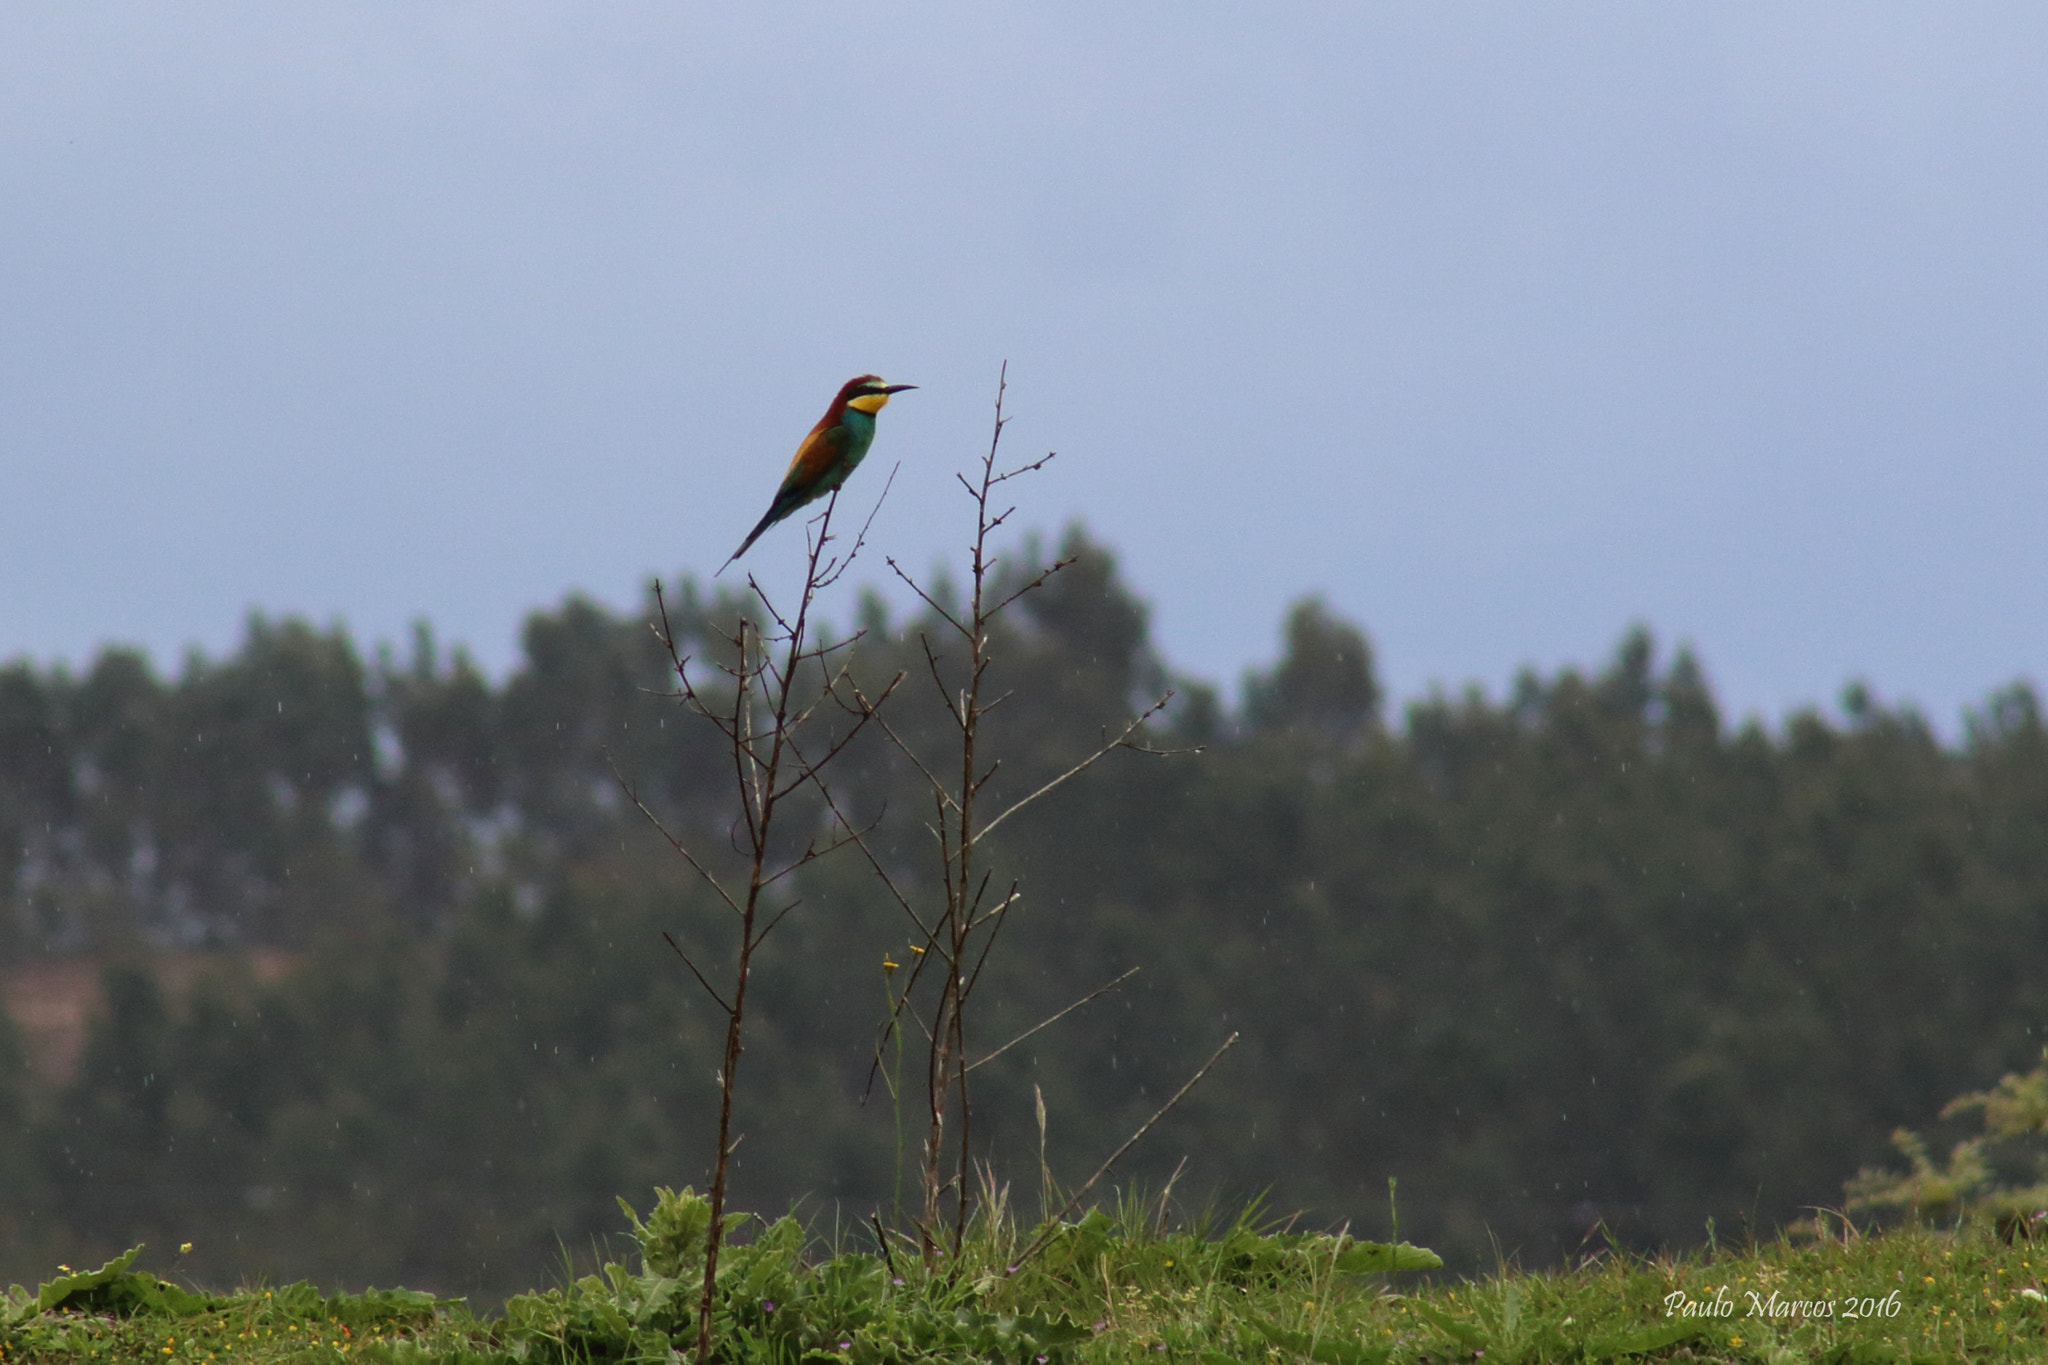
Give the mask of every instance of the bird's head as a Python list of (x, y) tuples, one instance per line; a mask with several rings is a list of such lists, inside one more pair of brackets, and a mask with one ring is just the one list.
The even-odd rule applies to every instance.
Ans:
[(890, 395), (918, 387), (906, 384), (887, 384), (878, 376), (870, 374), (851, 379), (841, 390), (839, 401), (845, 405), (871, 415), (880, 411), (888, 402)]

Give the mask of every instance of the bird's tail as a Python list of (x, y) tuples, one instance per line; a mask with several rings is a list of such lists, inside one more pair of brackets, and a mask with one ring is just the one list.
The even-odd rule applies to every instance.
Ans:
[(776, 508), (772, 508), (749, 533), (721, 568), (714, 574), (714, 578), (722, 574), (723, 570), (741, 557), (769, 527), (779, 519)]

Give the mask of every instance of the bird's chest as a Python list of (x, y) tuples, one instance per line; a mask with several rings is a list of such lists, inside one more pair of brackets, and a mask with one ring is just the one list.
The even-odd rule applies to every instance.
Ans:
[(846, 433), (845, 450), (850, 461), (857, 461), (865, 454), (875, 435), (876, 421), (874, 415), (850, 407), (845, 413), (842, 425)]
[(861, 461), (867, 453), (875, 434), (875, 419), (872, 415), (850, 408), (845, 414), (841, 426), (844, 435), (834, 467), (827, 473), (825, 486), (828, 490), (837, 488)]

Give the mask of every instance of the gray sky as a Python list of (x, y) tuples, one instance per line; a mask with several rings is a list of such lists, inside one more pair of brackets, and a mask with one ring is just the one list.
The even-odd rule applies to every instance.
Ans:
[[(1831, 701), (1853, 675), (1952, 728), (1961, 708), (2015, 677), (2048, 674), (2048, 467), (2039, 450), (2048, 412), (2048, 9), (2024, 4), (984, 4), (778, 5), (480, 0), (219, 3), (15, 0), (0, 17), (0, 656), (82, 660), (103, 640), (229, 649), (250, 606), (345, 620), (361, 639), (398, 639), (421, 614), (497, 668), (512, 661), (519, 617), (577, 587), (622, 605), (649, 571), (713, 570), (763, 510), (795, 443), (843, 378), (866, 369), (924, 387), (891, 405), (857, 494), (903, 463), (875, 543), (914, 566), (959, 553), (967, 509), (949, 474), (984, 446), (997, 365), (1011, 361), (1014, 452), (1061, 454), (1025, 495), (1018, 522), (1050, 529), (1077, 515), (1117, 550), (1176, 665), (1226, 683), (1274, 653), (1284, 604), (1314, 590), (1369, 629), (1394, 695), (1605, 657), (1630, 620), (1697, 647), (1731, 713)], [(786, 526), (745, 561), (781, 584), (801, 539)]]

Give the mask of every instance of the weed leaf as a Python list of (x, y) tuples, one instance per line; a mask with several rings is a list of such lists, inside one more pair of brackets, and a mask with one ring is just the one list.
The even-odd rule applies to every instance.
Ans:
[(1406, 1242), (1387, 1244), (1360, 1241), (1347, 1248), (1336, 1257), (1335, 1268), (1340, 1272), (1360, 1274), (1435, 1269), (1443, 1265), (1442, 1259), (1432, 1251)]
[(1644, 1354), (1693, 1339), (1704, 1330), (1698, 1323), (1666, 1323), (1627, 1330), (1597, 1339), (1587, 1345), (1586, 1354), (1589, 1360), (1600, 1361)]

